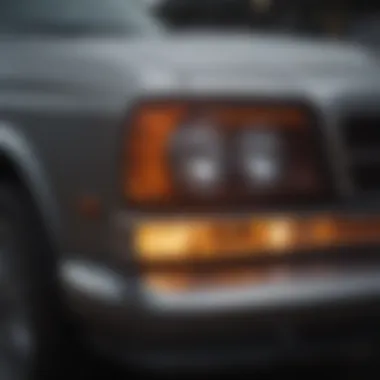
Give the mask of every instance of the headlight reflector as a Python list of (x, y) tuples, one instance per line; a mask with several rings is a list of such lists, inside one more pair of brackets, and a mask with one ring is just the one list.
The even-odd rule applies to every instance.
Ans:
[(251, 130), (243, 132), (239, 138), (237, 154), (239, 158), (238, 161), (238, 168), (242, 173), (244, 179), (250, 187), (255, 189), (272, 188), (279, 184), (284, 175), (284, 166), (286, 158), (284, 150), (284, 145), (280, 135), (272, 130), (265, 130), (265, 127), (258, 130)]
[(184, 126), (177, 131), (172, 142), (172, 163), (174, 171), (174, 175), (179, 185), (184, 191), (188, 191), (202, 195), (213, 194), (219, 190), (224, 180), (225, 166), (225, 157), (223, 136), (219, 130), (211, 125), (195, 124), (192, 123)]

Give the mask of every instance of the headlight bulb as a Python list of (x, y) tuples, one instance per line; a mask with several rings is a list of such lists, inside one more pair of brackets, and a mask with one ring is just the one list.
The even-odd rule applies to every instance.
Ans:
[(284, 147), (280, 135), (272, 131), (258, 130), (244, 132), (239, 136), (237, 156), (238, 154), (238, 169), (249, 186), (253, 188), (271, 188), (277, 185), (282, 178), (284, 171)]
[(217, 192), (220, 188), (224, 180), (225, 166), (224, 158), (225, 154), (223, 137), (219, 131), (211, 125), (198, 124), (191, 124), (181, 128), (174, 138), (172, 148), (173, 154), (172, 159), (176, 176), (181, 185), (184, 185), (185, 189), (193, 192), (209, 194)]

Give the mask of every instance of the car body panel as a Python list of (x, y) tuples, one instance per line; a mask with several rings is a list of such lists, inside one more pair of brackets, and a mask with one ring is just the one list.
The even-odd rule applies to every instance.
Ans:
[[(3, 36), (0, 40), (0, 49), (5, 52), (0, 62), (0, 102), (2, 122), (19, 130), (44, 164), (45, 182), (49, 183), (59, 206), (60, 219), (58, 224), (62, 226), (60, 246), (63, 251), (88, 252), (101, 255), (109, 250), (109, 218), (124, 206), (119, 187), (121, 141), (128, 111), (141, 99), (153, 97), (227, 97), (263, 97), (280, 99), (293, 98), (305, 99), (324, 112), (339, 106), (347, 96), (365, 96), (380, 99), (379, 61), (370, 51), (360, 47), (287, 38), (235, 35), (231, 37), (193, 34), (174, 37), (162, 35), (129, 38), (121, 36), (102, 38), (41, 37)], [(84, 194), (100, 196), (105, 216), (97, 221), (88, 221), (79, 216), (74, 203)], [(21, 164), (28, 167), (28, 161)]]

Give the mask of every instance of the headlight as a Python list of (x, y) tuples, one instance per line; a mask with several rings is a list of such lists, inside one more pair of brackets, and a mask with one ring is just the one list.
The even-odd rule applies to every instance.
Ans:
[(224, 178), (226, 168), (225, 161), (224, 140), (222, 134), (217, 128), (210, 125), (204, 124), (191, 123), (180, 128), (173, 138), (171, 149), (172, 153), (172, 164), (175, 178), (181, 188), (185, 191), (189, 191), (197, 193), (201, 195), (213, 194), (221, 188)]
[(320, 140), (316, 128), (314, 115), (305, 105), (261, 105), (217, 102), (213, 103), (195, 102), (157, 102), (144, 103), (132, 117), (125, 139), (124, 192), (131, 205), (149, 208), (196, 209), (244, 208), (248, 206), (285, 204), (325, 200), (332, 194), (327, 169), (324, 164)]
[(272, 131), (265, 131), (265, 126), (260, 130), (244, 131), (239, 137), (237, 147), (237, 169), (241, 172), (244, 179), (247, 183), (247, 185), (255, 189), (272, 188), (278, 184), (284, 176), (285, 163), (287, 158), (283, 141), (279, 133)]

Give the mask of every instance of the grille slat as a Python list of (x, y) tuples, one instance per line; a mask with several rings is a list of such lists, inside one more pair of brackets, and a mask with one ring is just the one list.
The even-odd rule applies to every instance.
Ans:
[(343, 130), (347, 152), (351, 179), (356, 190), (366, 192), (380, 192), (380, 115), (357, 115), (347, 118), (343, 126)]

